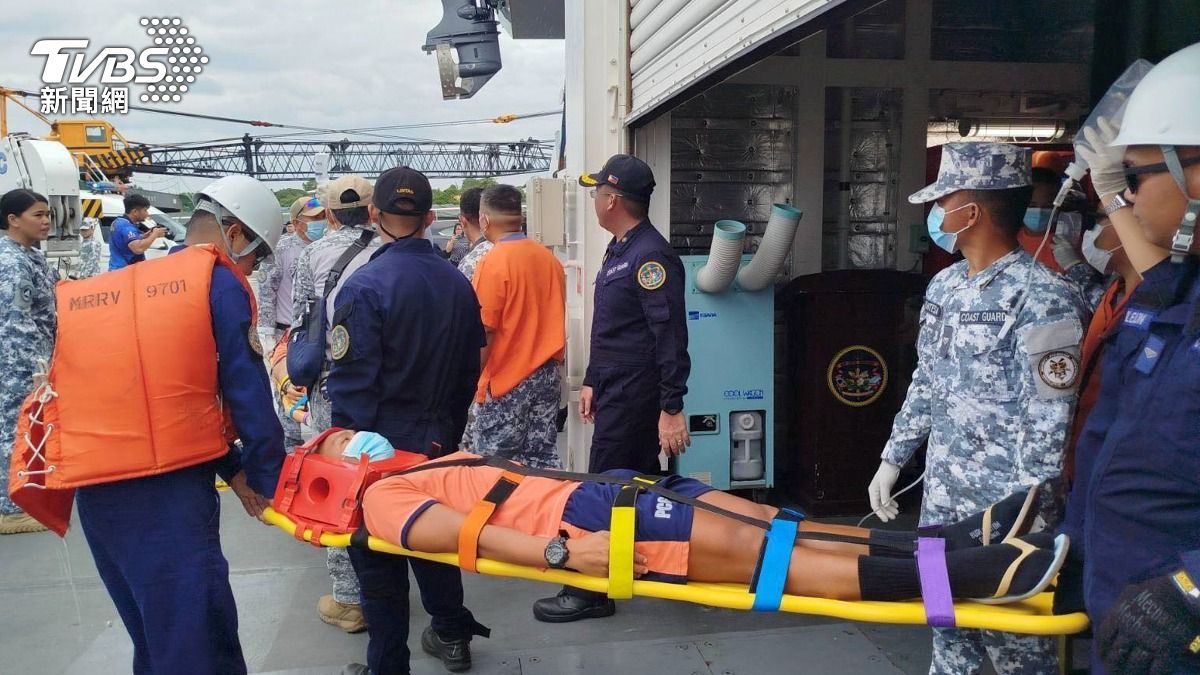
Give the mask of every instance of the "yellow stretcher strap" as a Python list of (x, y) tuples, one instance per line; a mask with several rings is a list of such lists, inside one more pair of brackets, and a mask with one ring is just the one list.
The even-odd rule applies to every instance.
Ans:
[[(967, 601), (955, 602), (956, 625), (960, 628), (985, 629), (1033, 635), (1068, 635), (1083, 632), (1090, 625), (1083, 612), (1063, 615), (1052, 615), (1053, 593), (1044, 593), (1028, 601), (1002, 605), (989, 605)], [(843, 601), (803, 596), (783, 595), (780, 611), (821, 616), (853, 621), (916, 625), (926, 625), (925, 608), (920, 600), (900, 602)], [(681, 601), (740, 610), (750, 610), (755, 598), (746, 585), (693, 582), (685, 584), (635, 580), (632, 587), (635, 596)], [(608, 592), (608, 579), (586, 575), (573, 571), (527, 567), (480, 558), (477, 563), (479, 573), (571, 586), (600, 593)], [(409, 550), (371, 536), (367, 540), (368, 549), (382, 553), (408, 556), (461, 567), (458, 556), (452, 553), (428, 553)], [(308, 528), (301, 530), (287, 517), (269, 508), (264, 512), (264, 520), (300, 540), (311, 541), (313, 534)], [(331, 547), (350, 547), (352, 535), (324, 533), (318, 537), (320, 545)]]
[(458, 540), (459, 561), (462, 569), (477, 573), (478, 545), (480, 534), (496, 510), (513, 492), (524, 476), (505, 471), (481, 501), (475, 505), (460, 528)]
[(611, 513), (608, 589), (608, 597), (614, 599), (628, 599), (633, 597), (635, 532), (636, 528), (636, 499), (642, 488), (636, 485), (626, 485), (621, 488), (614, 502)]

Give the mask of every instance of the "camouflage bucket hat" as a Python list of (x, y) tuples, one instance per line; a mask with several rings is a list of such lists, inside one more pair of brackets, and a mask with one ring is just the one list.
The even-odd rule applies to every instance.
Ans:
[(938, 177), (935, 182), (909, 196), (908, 201), (915, 204), (926, 203), (960, 190), (999, 190), (1031, 185), (1031, 153), (1029, 149), (1009, 144), (962, 142), (943, 145)]

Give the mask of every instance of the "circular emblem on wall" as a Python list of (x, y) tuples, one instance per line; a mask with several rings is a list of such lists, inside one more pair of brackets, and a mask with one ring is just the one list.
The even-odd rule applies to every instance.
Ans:
[(1078, 364), (1074, 356), (1067, 352), (1055, 351), (1048, 353), (1040, 359), (1038, 370), (1039, 376), (1044, 383), (1052, 388), (1062, 390), (1071, 388), (1075, 383), (1078, 373)]
[(853, 345), (838, 352), (830, 362), (827, 372), (827, 384), (830, 391), (838, 401), (848, 406), (863, 407), (875, 402), (882, 394), (886, 387), (888, 380), (887, 364), (879, 353), (865, 345)]

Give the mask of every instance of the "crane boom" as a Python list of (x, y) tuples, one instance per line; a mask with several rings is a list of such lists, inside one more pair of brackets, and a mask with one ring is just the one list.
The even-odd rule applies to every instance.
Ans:
[(244, 174), (266, 181), (295, 181), (309, 179), (314, 175), (313, 157), (318, 152), (330, 153), (330, 173), (353, 173), (372, 178), (392, 167), (405, 165), (421, 171), (432, 178), (484, 177), (545, 172), (549, 171), (553, 144), (533, 139), (511, 142), (456, 143), (446, 142), (276, 141), (254, 138), (247, 134), (238, 142), (176, 147), (135, 146), (126, 152), (115, 152), (97, 156), (97, 163), (107, 171), (130, 169), (136, 172), (205, 177)]

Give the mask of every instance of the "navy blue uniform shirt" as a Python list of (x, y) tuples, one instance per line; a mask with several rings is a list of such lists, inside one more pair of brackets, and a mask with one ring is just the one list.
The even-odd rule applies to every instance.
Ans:
[(439, 255), (427, 239), (406, 238), (383, 245), (366, 264), (349, 276), (336, 298), (330, 340), (333, 360), (326, 386), (332, 405), (333, 426), (381, 433), (397, 448), (434, 456), (453, 451), (461, 437), (480, 372), (480, 349), (486, 344), (479, 306), (472, 286), (456, 268)]
[(1084, 426), (1077, 448), (1077, 475), (1069, 500), (1064, 530), (1073, 536), (1072, 546), (1082, 546), (1085, 568), (1084, 589), (1087, 608), (1094, 625), (1098, 625), (1128, 584), (1164, 575), (1185, 565), (1194, 578), (1200, 579), (1200, 285), (1183, 265), (1173, 265), (1168, 259), (1148, 271), (1128, 302), (1124, 324), (1106, 340), (1100, 398)]
[[(233, 271), (219, 264), (214, 266), (209, 294), (213, 329), (218, 359), (218, 383), (223, 401), (230, 411), (233, 423), (242, 445), (240, 454), (235, 450), (215, 462), (215, 470), (227, 481), (244, 468), (249, 487), (269, 499), (274, 493), (285, 455), (282, 428), (275, 413), (272, 391), (260, 352), (253, 347), (250, 340), (257, 340), (249, 296)], [(180, 245), (170, 252), (174, 253), (186, 247)]]
[(648, 220), (644, 220), (619, 239), (614, 238), (608, 246), (602, 267), (596, 281), (589, 367), (584, 384), (592, 387), (594, 378), (591, 366), (639, 366), (656, 368), (659, 375), (659, 405), (662, 410), (682, 410), (690, 366), (684, 297), (684, 268), (679, 257), (667, 241)]

